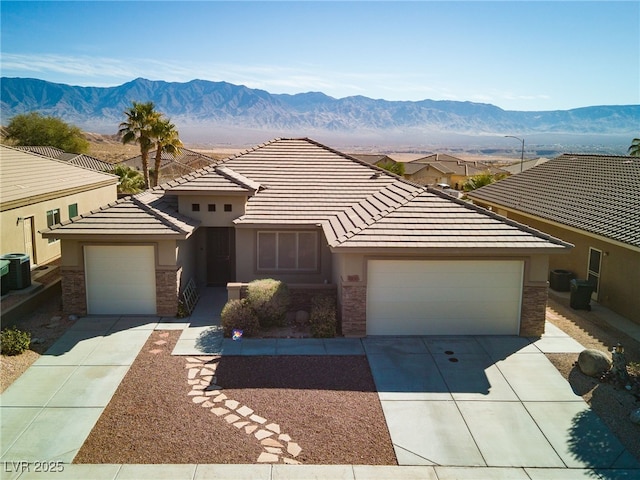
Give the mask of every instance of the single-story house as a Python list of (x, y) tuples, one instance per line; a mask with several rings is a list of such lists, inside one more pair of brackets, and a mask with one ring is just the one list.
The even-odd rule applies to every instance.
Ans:
[(508, 176), (510, 172), (491, 164), (478, 161), (469, 161), (460, 159), (450, 155), (437, 153), (417, 159), (409, 163), (407, 167), (411, 165), (415, 172), (408, 179), (424, 185), (431, 185), (446, 184), (456, 190), (462, 190), (464, 183), (473, 176), (489, 173), (493, 175), (501, 175)]
[(37, 232), (97, 208), (116, 199), (118, 177), (73, 165), (63, 161), (57, 160), (16, 148), (0, 145), (0, 202), (2, 254), (20, 253), (29, 255), (31, 265), (42, 265), (61, 256), (60, 243), (56, 237), (42, 238)]
[(516, 221), (544, 231), (574, 244), (575, 248), (566, 255), (550, 257), (549, 270), (566, 270), (572, 272), (580, 279), (589, 279), (595, 288), (593, 298), (617, 313), (640, 324), (640, 157), (578, 154), (564, 154), (554, 159), (518, 174), (469, 193), (475, 203)]
[(567, 252), (572, 245), (491, 212), (414, 183), (311, 140), (301, 139), (276, 139), (148, 191), (104, 206), (99, 210), (44, 230), (44, 237), (62, 239), (63, 304), (66, 311), (81, 314), (142, 314), (175, 315), (180, 295), (191, 278), (199, 284), (227, 286), (263, 278), (277, 278), (291, 285), (335, 289), (343, 335), (490, 334), (542, 335), (544, 328), (549, 257)]

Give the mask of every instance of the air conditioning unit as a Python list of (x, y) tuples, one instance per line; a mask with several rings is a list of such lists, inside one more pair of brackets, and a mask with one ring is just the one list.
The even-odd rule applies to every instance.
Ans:
[(13, 253), (9, 254), (1, 255), (0, 259), (9, 261), (9, 271), (6, 276), (7, 288), (11, 290), (18, 290), (26, 288), (31, 285), (31, 280), (30, 257), (26, 254)]

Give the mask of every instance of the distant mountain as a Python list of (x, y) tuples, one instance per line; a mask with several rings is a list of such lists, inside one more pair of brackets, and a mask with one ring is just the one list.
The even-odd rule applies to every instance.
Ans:
[(116, 87), (77, 87), (34, 79), (2, 77), (0, 98), (3, 122), (15, 115), (36, 110), (47, 115), (54, 115), (90, 131), (114, 133), (123, 118), (123, 111), (134, 101), (152, 101), (182, 129), (216, 127), (239, 128), (257, 131), (280, 132), (281, 136), (314, 134), (320, 132), (344, 135), (353, 132), (377, 134), (406, 132), (418, 136), (436, 132), (479, 136), (483, 135), (588, 134), (626, 136), (630, 139), (638, 135), (640, 124), (640, 105), (616, 106), (593, 106), (569, 110), (529, 112), (504, 110), (491, 104), (450, 101), (387, 101), (358, 96), (337, 99), (318, 92), (295, 94), (275, 94), (228, 83), (197, 80), (181, 83), (148, 80), (140, 78)]

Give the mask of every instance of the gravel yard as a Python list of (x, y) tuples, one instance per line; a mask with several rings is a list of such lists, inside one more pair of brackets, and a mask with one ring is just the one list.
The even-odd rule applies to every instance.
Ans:
[[(224, 390), (214, 391), (205, 409), (190, 392), (188, 373), (189, 357), (170, 356), (180, 332), (163, 332), (155, 331), (147, 342), (75, 459), (74, 463), (257, 463), (263, 453), (275, 454), (280, 450), (289, 463), (395, 465), (395, 456), (369, 367), (365, 356), (333, 357), (227, 357), (202, 360), (203, 366), (215, 369), (215, 381)], [(219, 415), (211, 411), (219, 407), (226, 412)], [(226, 399), (214, 401), (222, 392)]]

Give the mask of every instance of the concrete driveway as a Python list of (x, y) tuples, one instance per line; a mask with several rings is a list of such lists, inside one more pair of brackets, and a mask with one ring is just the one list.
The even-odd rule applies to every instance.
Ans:
[(583, 400), (546, 358), (544, 351), (581, 351), (582, 347), (557, 329), (551, 328), (549, 333), (535, 343), (520, 337), (372, 337), (362, 340), (371, 368), (399, 464), (467, 467), (478, 474), (477, 467), (511, 467), (557, 469), (634, 469), (640, 466)]

